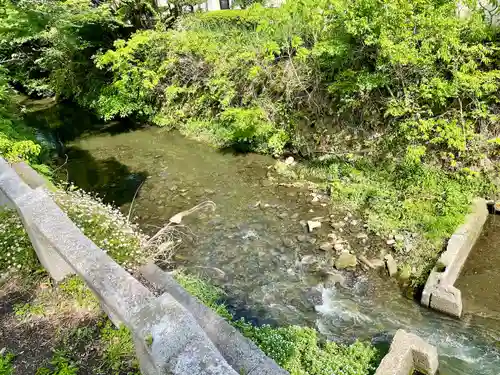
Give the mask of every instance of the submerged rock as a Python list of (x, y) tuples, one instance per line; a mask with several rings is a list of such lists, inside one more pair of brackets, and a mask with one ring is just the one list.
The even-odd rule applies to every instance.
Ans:
[(284, 212), (281, 212), (280, 214), (279, 212), (277, 216), (282, 219), (284, 219), (288, 217), (288, 213)]
[(331, 225), (334, 229), (340, 229), (344, 227), (345, 226), (345, 222), (332, 222)]
[(326, 242), (324, 243), (322, 243), (319, 247), (320, 250), (326, 251), (330, 251), (332, 250), (334, 245), (332, 243)]
[(363, 240), (363, 239), (367, 239), (368, 237), (369, 236), (365, 233), (361, 232), (362, 233), (358, 233), (356, 236), (356, 238)]
[(340, 269), (351, 268), (355, 268), (357, 263), (357, 259), (355, 255), (351, 254), (347, 251), (343, 251), (340, 255), (335, 262), (335, 268)]
[(307, 236), (305, 235), (298, 235), (297, 237), (297, 241), (301, 242), (305, 242), (307, 240)]
[(337, 284), (342, 285), (340, 286), (345, 286), (346, 281), (344, 276), (341, 273), (333, 271), (330, 271), (326, 273), (326, 279), (323, 285), (327, 288), (331, 288)]

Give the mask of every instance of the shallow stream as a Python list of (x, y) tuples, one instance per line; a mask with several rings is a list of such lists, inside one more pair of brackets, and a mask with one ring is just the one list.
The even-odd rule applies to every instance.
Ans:
[[(238, 314), (259, 322), (308, 325), (315, 326), (329, 338), (348, 342), (356, 338), (371, 339), (381, 344), (389, 342), (396, 329), (401, 328), (414, 332), (438, 347), (440, 355), (440, 373), (447, 375), (500, 375), (500, 352), (497, 347), (500, 337), (500, 326), (494, 317), (470, 312), (460, 322), (420, 307), (417, 303), (404, 297), (396, 282), (380, 272), (348, 271), (342, 273), (343, 282), (333, 267), (334, 254), (318, 249), (332, 231), (328, 221), (347, 223), (342, 232), (336, 235), (344, 237), (353, 249), (361, 248), (374, 256), (384, 251), (385, 242), (376, 238), (363, 239), (364, 224), (352, 214), (340, 209), (332, 210), (326, 195), (317, 194), (306, 186), (294, 186), (274, 171), (274, 159), (262, 155), (221, 152), (175, 133), (155, 128), (147, 128), (121, 133), (103, 133), (84, 136), (68, 144), (68, 178), (78, 186), (98, 193), (110, 202), (115, 201), (127, 215), (133, 200), (132, 213), (145, 232), (153, 233), (177, 213), (188, 209), (203, 201), (213, 201), (216, 206), (215, 210), (202, 210), (184, 219), (183, 240), (175, 253), (175, 262), (208, 278), (227, 292), (232, 310)], [(325, 222), (310, 234), (302, 221), (314, 219)]]

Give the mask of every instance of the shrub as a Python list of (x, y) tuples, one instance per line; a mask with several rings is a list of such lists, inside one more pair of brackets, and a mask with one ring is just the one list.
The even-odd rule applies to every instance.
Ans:
[(12, 375), (14, 372), (14, 368), (12, 364), (12, 363), (14, 359), (14, 355), (8, 352), (0, 354), (0, 375)]
[(294, 326), (274, 328), (266, 325), (259, 327), (255, 327), (243, 321), (238, 321), (235, 325), (241, 330), (244, 335), (256, 343), (263, 351), (267, 355), (272, 358), (282, 367), (293, 375), (329, 375), (333, 374), (356, 375), (362, 375), (369, 374), (374, 368), (372, 363), (375, 358), (376, 351), (372, 346), (360, 342), (356, 342), (349, 346), (341, 345), (331, 342), (327, 342), (323, 345), (318, 343), (317, 333), (314, 329)]

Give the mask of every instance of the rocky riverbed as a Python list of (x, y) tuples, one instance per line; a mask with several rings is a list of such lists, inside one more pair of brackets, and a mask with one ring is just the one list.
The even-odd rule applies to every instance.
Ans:
[(383, 237), (368, 231), (366, 223), (353, 212), (341, 206), (332, 206), (328, 193), (307, 182), (298, 182), (289, 167), (293, 160), (276, 163), (274, 159), (262, 155), (219, 152), (206, 145), (189, 140), (178, 134), (155, 128), (148, 128), (125, 133), (88, 135), (68, 144), (68, 175), (70, 180), (82, 188), (99, 193), (106, 200), (117, 204), (149, 233), (157, 231), (173, 216), (202, 202), (214, 202), (215, 209), (204, 209), (184, 218), (177, 228), (182, 241), (177, 244), (172, 261), (165, 261), (164, 267), (184, 267), (207, 278), (227, 291), (230, 307), (235, 314), (257, 322), (285, 324), (315, 325), (329, 338), (345, 341), (362, 338), (384, 344), (396, 329), (401, 328), (414, 332), (438, 346), (442, 357), (442, 374), (463, 375), (495, 374), (500, 365), (500, 356), (494, 345), (500, 331), (494, 322), (473, 316), (466, 317), (465, 322), (454, 321), (422, 308), (413, 301), (403, 297), (400, 286), (411, 270), (406, 270), (396, 263), (398, 253), (394, 249), (412, 250), (412, 234)]

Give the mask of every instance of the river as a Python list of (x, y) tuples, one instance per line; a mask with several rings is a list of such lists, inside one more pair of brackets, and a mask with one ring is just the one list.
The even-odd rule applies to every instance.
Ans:
[[(131, 131), (90, 133), (67, 143), (68, 162), (64, 168), (70, 181), (87, 190), (97, 192), (109, 202), (115, 202), (128, 215), (133, 200), (132, 215), (145, 232), (152, 233), (165, 224), (171, 216), (205, 201), (213, 201), (216, 206), (215, 210), (202, 210), (186, 218), (179, 229), (182, 234), (182, 242), (176, 251), (172, 266), (182, 266), (209, 279), (227, 292), (229, 304), (234, 313), (259, 323), (297, 324), (315, 326), (327, 337), (333, 340), (347, 342), (359, 337), (384, 345), (398, 327), (413, 332), (437, 346), (440, 354), (440, 375), (496, 375), (500, 373), (500, 353), (497, 347), (500, 337), (500, 326), (494, 317), (468, 312), (461, 321), (455, 320), (421, 307), (415, 302), (404, 297), (397, 283), (380, 271), (345, 271), (343, 285), (335, 284), (339, 277), (333, 266), (334, 255), (318, 249), (332, 230), (327, 222), (343, 220), (356, 228), (346, 228), (342, 235), (353, 249), (363, 247), (373, 256), (386, 244), (378, 239), (360, 240), (356, 234), (363, 230), (363, 224), (354, 214), (330, 205), (326, 194), (316, 194), (308, 185), (292, 186), (289, 181), (274, 171), (275, 160), (263, 155), (222, 152), (173, 132), (155, 128), (145, 128)], [(320, 228), (309, 233), (302, 220), (325, 220)]]

